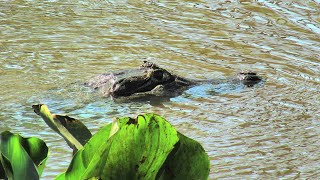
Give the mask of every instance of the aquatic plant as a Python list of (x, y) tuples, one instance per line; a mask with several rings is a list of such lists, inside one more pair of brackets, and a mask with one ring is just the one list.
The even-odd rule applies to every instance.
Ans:
[(10, 179), (39, 179), (43, 171), (46, 161), (48, 157), (49, 150), (47, 146), (44, 141), (38, 138), (33, 137), (29, 138), (24, 138), (18, 134), (14, 134), (8, 131), (1, 132), (0, 141), (0, 180), (5, 178)]
[[(43, 118), (50, 128), (62, 136), (74, 151), (74, 156), (67, 170), (63, 173), (56, 177), (56, 179), (159, 179), (207, 179), (208, 177), (210, 168), (208, 155), (200, 144), (176, 131), (172, 125), (162, 117), (152, 113), (139, 115), (135, 118), (126, 117), (113, 119), (113, 122), (105, 126), (92, 136), (87, 127), (78, 120), (67, 116), (51, 114), (47, 106), (42, 104), (38, 104), (33, 106), (34, 111)], [(2, 162), (6, 176), (12, 178), (10, 168), (4, 164), (14, 162), (7, 158)], [(8, 145), (1, 140), (1, 155), (5, 152), (13, 153), (14, 149), (3, 151)], [(41, 173), (34, 173), (29, 176), (35, 177), (32, 179), (38, 179)], [(44, 146), (36, 146), (29, 144), (39, 152)], [(46, 158), (41, 163), (41, 168), (37, 171), (42, 172)], [(26, 160), (25, 159), (14, 160), (21, 163)], [(25, 166), (33, 166), (26, 157), (29, 163)], [(21, 149), (24, 146), (16, 146)], [(11, 170), (15, 172), (14, 166)], [(0, 137), (6, 139), (7, 136)], [(33, 161), (36, 165), (38, 162)], [(5, 135), (9, 132), (4, 132)]]

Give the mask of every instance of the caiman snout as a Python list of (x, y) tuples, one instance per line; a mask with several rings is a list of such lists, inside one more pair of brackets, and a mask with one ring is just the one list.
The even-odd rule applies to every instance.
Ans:
[(256, 84), (257, 84), (262, 81), (262, 78), (261, 77), (257, 75), (257, 73), (249, 71), (250, 72), (242, 72), (238, 73), (238, 76), (237, 77), (240, 81), (241, 82), (245, 85), (249, 87), (251, 87)]

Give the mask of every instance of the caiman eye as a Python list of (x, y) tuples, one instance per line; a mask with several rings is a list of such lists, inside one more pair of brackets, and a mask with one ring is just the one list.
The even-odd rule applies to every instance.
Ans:
[(158, 80), (162, 80), (163, 78), (163, 72), (159, 71), (154, 71), (153, 76), (154, 78)]

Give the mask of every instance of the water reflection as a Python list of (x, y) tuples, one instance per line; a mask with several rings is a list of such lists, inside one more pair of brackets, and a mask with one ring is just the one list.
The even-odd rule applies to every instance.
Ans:
[[(54, 113), (64, 113), (82, 120), (94, 132), (117, 116), (134, 116), (143, 112), (154, 112), (164, 116), (183, 133), (201, 142), (210, 156), (211, 168), (210, 179), (256, 179), (292, 179), (296, 178), (315, 179), (319, 176), (319, 124), (319, 82), (320, 58), (319, 54), (320, 40), (319, 19), (320, 1), (290, 1), (286, 2), (261, 0), (253, 2), (241, 0), (242, 1), (151, 1), (65, 1), (20, 1), (0, 2), (0, 77), (1, 90), (0, 95), (0, 131), (9, 130), (21, 133), (26, 136), (35, 136), (43, 138), (52, 151), (42, 178), (51, 179), (64, 170), (69, 162), (71, 152), (63, 140), (49, 129), (31, 110), (32, 103), (46, 103)], [(78, 87), (71, 87), (73, 82), (82, 82), (93, 75), (126, 68), (134, 68), (147, 58), (153, 58), (158, 64), (184, 77), (203, 79), (210, 79), (228, 77), (242, 70), (252, 70), (267, 78), (263, 86), (251, 89), (240, 89), (234, 88), (229, 91), (224, 87), (199, 86), (189, 90), (180, 96), (165, 101), (148, 99), (141, 99), (136, 101), (116, 102), (98, 96)]]

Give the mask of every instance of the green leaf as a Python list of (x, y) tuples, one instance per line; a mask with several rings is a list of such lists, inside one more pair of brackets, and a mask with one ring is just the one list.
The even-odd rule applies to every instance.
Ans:
[(112, 127), (111, 128), (112, 124), (109, 124), (97, 132), (88, 142), (84, 147), (84, 149), (79, 150), (74, 156), (68, 168), (65, 179), (78, 179), (83, 176), (86, 176), (86, 174), (99, 174), (102, 169), (104, 161), (107, 155), (109, 154), (104, 151), (107, 151), (110, 144), (106, 143), (109, 137), (110, 132)]
[(82, 148), (92, 136), (91, 133), (85, 125), (80, 121), (76, 119), (72, 118), (68, 116), (59, 115), (51, 114), (47, 106), (42, 104), (37, 104), (39, 105), (33, 105), (32, 107), (34, 110), (36, 114), (40, 115), (50, 128), (52, 129), (62, 136), (68, 144), (74, 151), (75, 152)]
[(160, 179), (184, 179), (188, 176), (188, 179), (202, 179), (204, 180), (208, 178), (210, 169), (210, 163), (209, 158), (202, 146), (196, 141), (187, 137), (180, 133), (178, 133), (179, 141), (175, 148), (169, 156), (164, 166), (164, 171)]
[(41, 140), (37, 138), (31, 137), (33, 138), (24, 138), (17, 134), (13, 134), (9, 131), (1, 132), (0, 151), (0, 158), (3, 169), (8, 179), (24, 179), (28, 176), (28, 179), (39, 179), (43, 170), (48, 154), (48, 148), (45, 143)]
[(152, 114), (147, 114), (145, 115), (139, 115), (136, 119), (128, 118), (121, 118), (114, 121), (112, 125), (110, 124), (101, 130), (89, 140), (82, 150), (79, 150), (75, 155), (66, 173), (57, 177), (57, 179), (88, 179), (92, 178), (111, 179), (155, 179), (159, 170), (160, 170), (174, 146), (178, 141), (177, 131), (165, 120), (159, 116)]
[[(0, 179), (4, 179), (5, 177), (5, 172), (2, 165), (1, 161), (1, 157), (0, 159)], [(1, 155), (1, 154), (0, 153), (0, 155)]]

